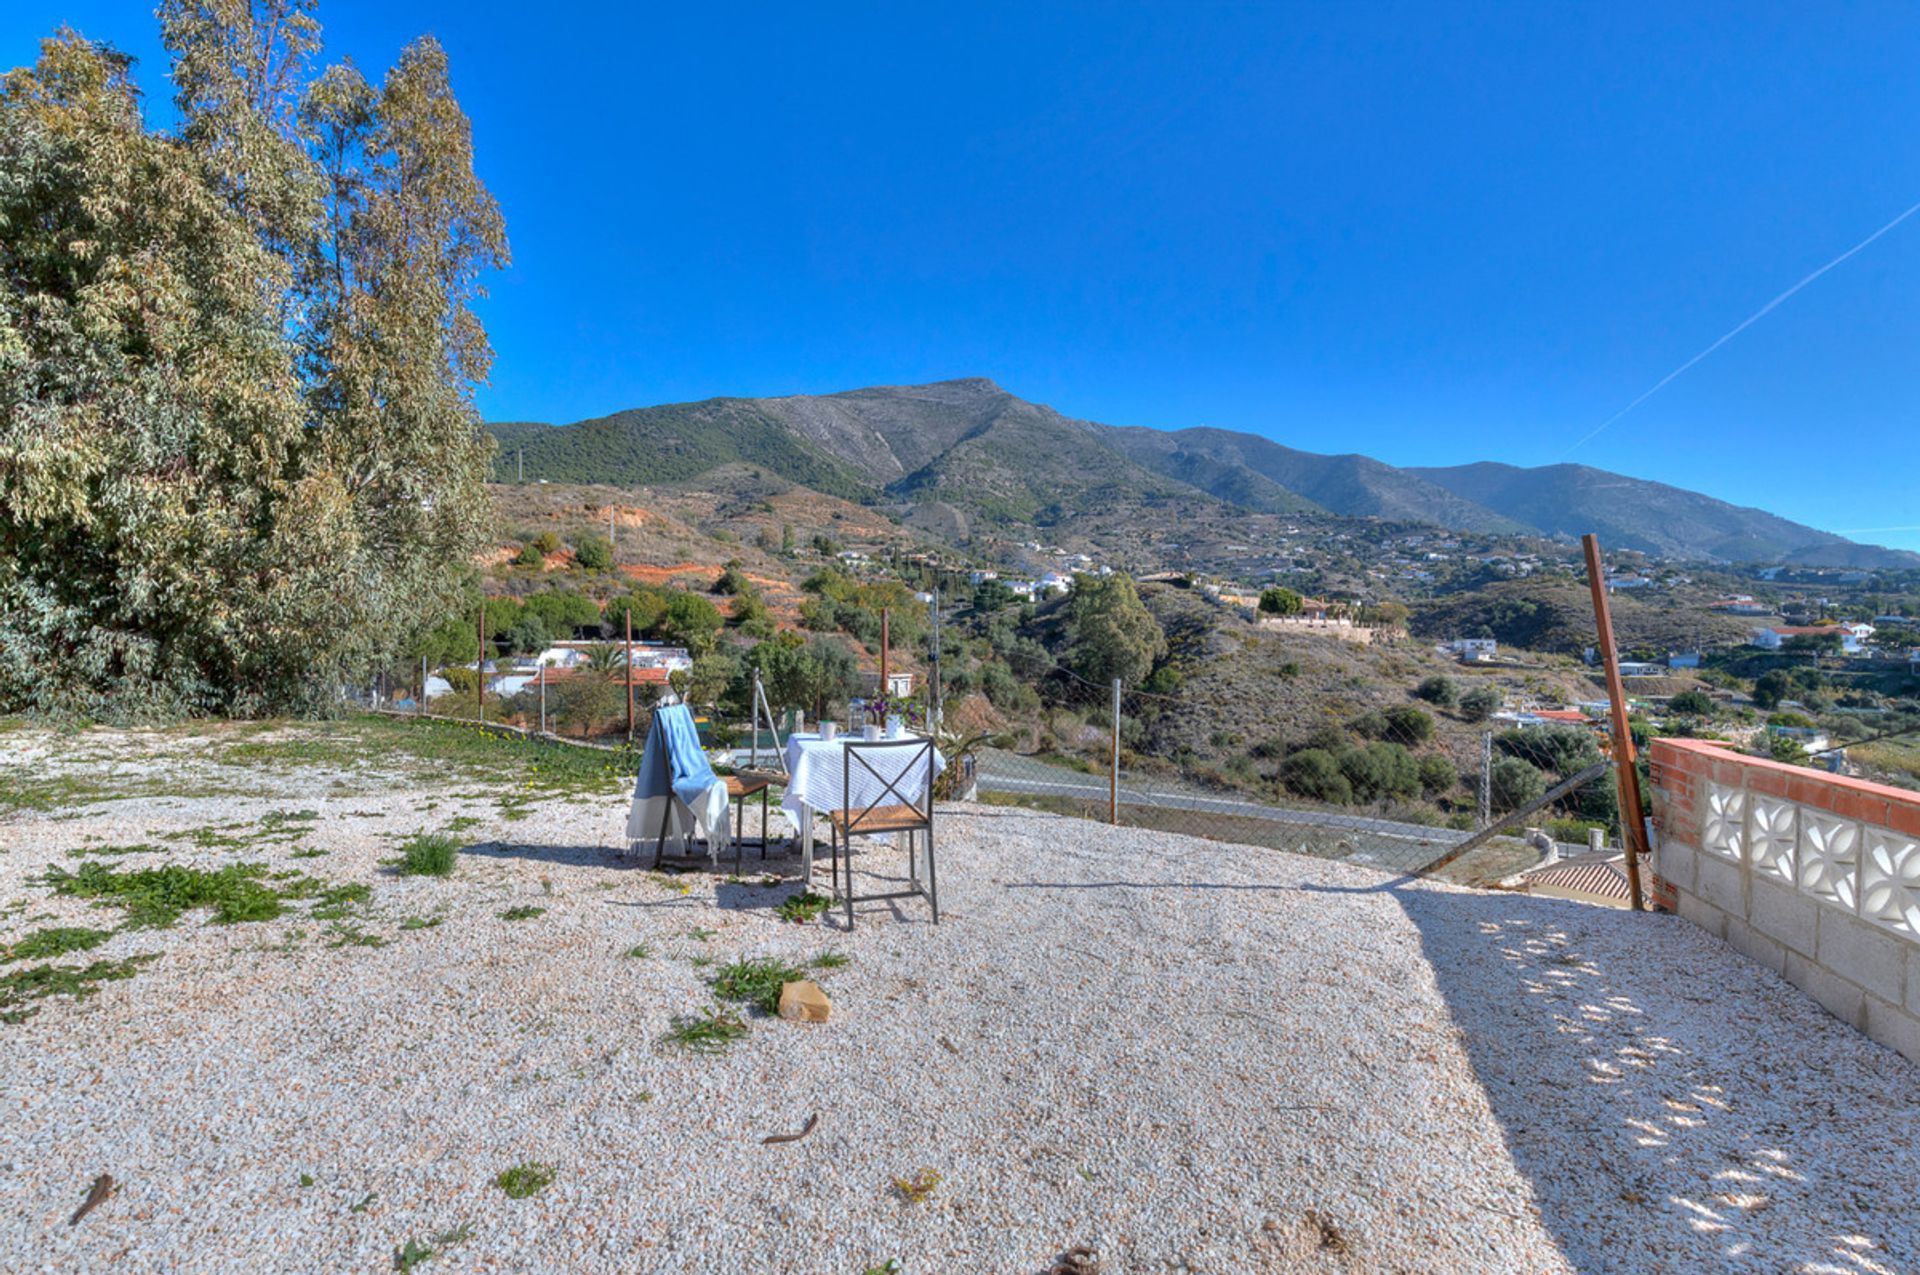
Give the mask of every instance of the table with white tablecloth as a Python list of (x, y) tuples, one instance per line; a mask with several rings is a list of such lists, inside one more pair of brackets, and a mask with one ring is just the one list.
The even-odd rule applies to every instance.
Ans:
[[(866, 742), (858, 736), (841, 735), (828, 742), (815, 733), (796, 733), (787, 740), (785, 758), (788, 777), (780, 807), (793, 821), (801, 842), (803, 879), (810, 884), (813, 858), (813, 813), (850, 807), (858, 809), (874, 803), (901, 804), (918, 801), (927, 789), (929, 752), (934, 776), (944, 770), (944, 760), (937, 747), (930, 749), (901, 746), (864, 752), (848, 768), (845, 745)], [(844, 789), (850, 768), (853, 792), (849, 801)], [(909, 735), (900, 738), (925, 745), (924, 737)], [(887, 792), (890, 781), (896, 794)]]

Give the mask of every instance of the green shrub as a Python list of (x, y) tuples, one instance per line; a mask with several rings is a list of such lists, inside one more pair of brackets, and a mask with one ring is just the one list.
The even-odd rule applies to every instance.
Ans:
[(1420, 698), (1441, 707), (1451, 707), (1457, 702), (1458, 692), (1456, 684), (1451, 678), (1441, 675), (1435, 675), (1425, 679), (1416, 687), (1415, 694)]
[(414, 836), (402, 844), (398, 868), (399, 875), (447, 876), (452, 873), (456, 864), (460, 844), (453, 838), (442, 834), (423, 834)]
[(1503, 813), (1519, 808), (1539, 799), (1545, 793), (1547, 785), (1545, 775), (1529, 762), (1513, 756), (1501, 756), (1492, 761), (1489, 774), (1491, 805), (1496, 812)]
[(1420, 785), (1430, 795), (1445, 794), (1459, 783), (1459, 775), (1451, 760), (1440, 754), (1426, 754), (1419, 759), (1418, 770)]
[(1503, 696), (1495, 689), (1488, 686), (1481, 686), (1467, 692), (1459, 699), (1459, 710), (1463, 718), (1470, 722), (1484, 721), (1500, 708)]
[(1353, 798), (1352, 786), (1331, 754), (1319, 748), (1307, 748), (1293, 754), (1282, 763), (1280, 774), (1281, 783), (1291, 792), (1302, 797), (1334, 804), (1348, 804)]
[(1409, 744), (1419, 744), (1431, 738), (1434, 730), (1434, 721), (1431, 715), (1420, 708), (1410, 705), (1398, 705), (1388, 708), (1383, 714), (1388, 727), (1387, 736), (1397, 741)]

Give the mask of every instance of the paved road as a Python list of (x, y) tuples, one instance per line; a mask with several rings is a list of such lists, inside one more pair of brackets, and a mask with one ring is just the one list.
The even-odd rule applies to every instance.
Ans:
[[(1471, 834), (1462, 831), (1319, 810), (1297, 810), (1164, 786), (1145, 787), (1129, 784), (1123, 775), (1119, 796), (1122, 804), (1178, 809), (1263, 820), (1283, 825), (1352, 830), (1372, 837), (1421, 842), (1439, 849), (1458, 843)], [(1108, 779), (1026, 757), (986, 749), (981, 755), (978, 773), (981, 790), (1016, 795), (1045, 795), (1105, 803), (1109, 795)]]

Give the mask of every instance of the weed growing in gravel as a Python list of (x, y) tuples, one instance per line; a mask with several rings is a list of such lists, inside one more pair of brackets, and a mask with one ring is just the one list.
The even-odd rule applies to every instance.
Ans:
[(213, 907), (215, 922), (228, 923), (269, 920), (281, 914), (283, 894), (258, 880), (268, 872), (265, 864), (232, 864), (212, 872), (171, 863), (159, 868), (120, 872), (103, 863), (89, 860), (73, 874), (49, 865), (43, 880), (59, 895), (96, 899), (126, 909), (129, 928), (163, 928), (173, 925), (184, 911), (205, 906)]
[(303, 1172), (299, 1176), (298, 1183), (301, 1188), (312, 1188), (315, 1184), (315, 1180), (310, 1173)]
[(515, 921), (535, 918), (545, 913), (546, 908), (532, 905), (517, 905), (501, 911), (498, 915), (501, 919)]
[(699, 1015), (674, 1018), (664, 1038), (665, 1043), (696, 1053), (715, 1054), (725, 1052), (732, 1044), (746, 1035), (748, 1030), (746, 1023), (736, 1015), (720, 1007), (714, 1007)]
[(934, 1169), (923, 1167), (910, 1176), (893, 1178), (893, 1187), (905, 1203), (912, 1204), (922, 1203), (931, 1197), (941, 1181), (941, 1175)]
[(495, 1179), (495, 1183), (511, 1199), (525, 1199), (542, 1191), (555, 1180), (555, 1171), (552, 1166), (529, 1160), (502, 1171)]
[(156, 958), (150, 954), (117, 961), (96, 961), (86, 966), (61, 966), (46, 964), (19, 969), (0, 976), (0, 1023), (19, 1023), (36, 1013), (39, 1007), (27, 1003), (58, 995), (84, 1000), (96, 993), (100, 982), (130, 979), (142, 965)]
[(444, 917), (437, 915), (429, 918), (410, 916), (403, 920), (400, 927), (402, 931), (415, 931), (439, 926), (443, 922)]
[(395, 1249), (393, 1261), (395, 1270), (403, 1273), (410, 1272), (433, 1257), (435, 1253), (434, 1249), (417, 1239), (410, 1238), (404, 1246)]
[(808, 962), (811, 967), (817, 969), (831, 969), (843, 967), (850, 963), (851, 958), (842, 953), (834, 951), (827, 951), (817, 955)]
[(461, 815), (449, 820), (446, 826), (447, 833), (460, 833), (480, 825), (482, 821), (477, 817), (466, 815)]
[(163, 847), (149, 843), (141, 843), (121, 846), (86, 846), (69, 849), (66, 853), (70, 857), (76, 858), (117, 856), (161, 852)]
[(706, 968), (716, 963), (717, 957), (705, 954), (697, 954), (688, 958), (690, 964), (697, 968)]
[(832, 901), (826, 896), (808, 891), (790, 897), (780, 903), (776, 909), (776, 914), (781, 920), (796, 923), (806, 923), (817, 919), (824, 915)]
[(397, 869), (400, 875), (448, 876), (454, 871), (459, 847), (458, 842), (452, 837), (442, 834), (419, 834), (402, 843)]
[(323, 857), (327, 855), (329, 851), (317, 848), (304, 848), (291, 853), (290, 858), (301, 859)]
[(349, 1214), (358, 1214), (366, 1212), (378, 1198), (376, 1192), (369, 1192), (359, 1201), (348, 1208)]
[(716, 936), (719, 932), (718, 930), (695, 927), (687, 932), (688, 936), (696, 940), (704, 942)]
[(776, 1013), (783, 984), (804, 979), (805, 971), (777, 959), (759, 958), (735, 961), (721, 968), (713, 981), (714, 992), (723, 999), (750, 1004), (765, 1014)]
[(103, 943), (112, 935), (113, 931), (81, 927), (53, 927), (39, 930), (26, 936), (8, 948), (0, 948), (0, 959), (13, 960), (44, 959), (72, 952), (88, 950)]
[(638, 944), (623, 953), (626, 958), (633, 959), (649, 959), (652, 955), (652, 949), (647, 944)]
[(328, 940), (325, 946), (335, 949), (350, 946), (377, 948), (386, 945), (386, 939), (365, 932), (358, 925), (342, 922), (336, 922), (328, 929)]
[(313, 906), (310, 910), (310, 916), (317, 920), (332, 920), (348, 916), (355, 906), (366, 903), (371, 897), (371, 887), (362, 881), (329, 886), (319, 893)]
[(870, 1265), (863, 1270), (862, 1275), (898, 1275), (900, 1268), (898, 1259), (888, 1259), (885, 1263)]

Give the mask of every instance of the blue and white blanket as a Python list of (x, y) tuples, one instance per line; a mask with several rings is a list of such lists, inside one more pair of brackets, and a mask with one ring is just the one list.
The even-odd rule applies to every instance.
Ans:
[(716, 861), (729, 844), (729, 800), (725, 781), (716, 775), (699, 742), (692, 714), (685, 705), (668, 705), (656, 709), (643, 751), (627, 825), (628, 843), (656, 842), (665, 820), (670, 849), (677, 854), (689, 853), (688, 839), (697, 834), (705, 835), (710, 858)]

